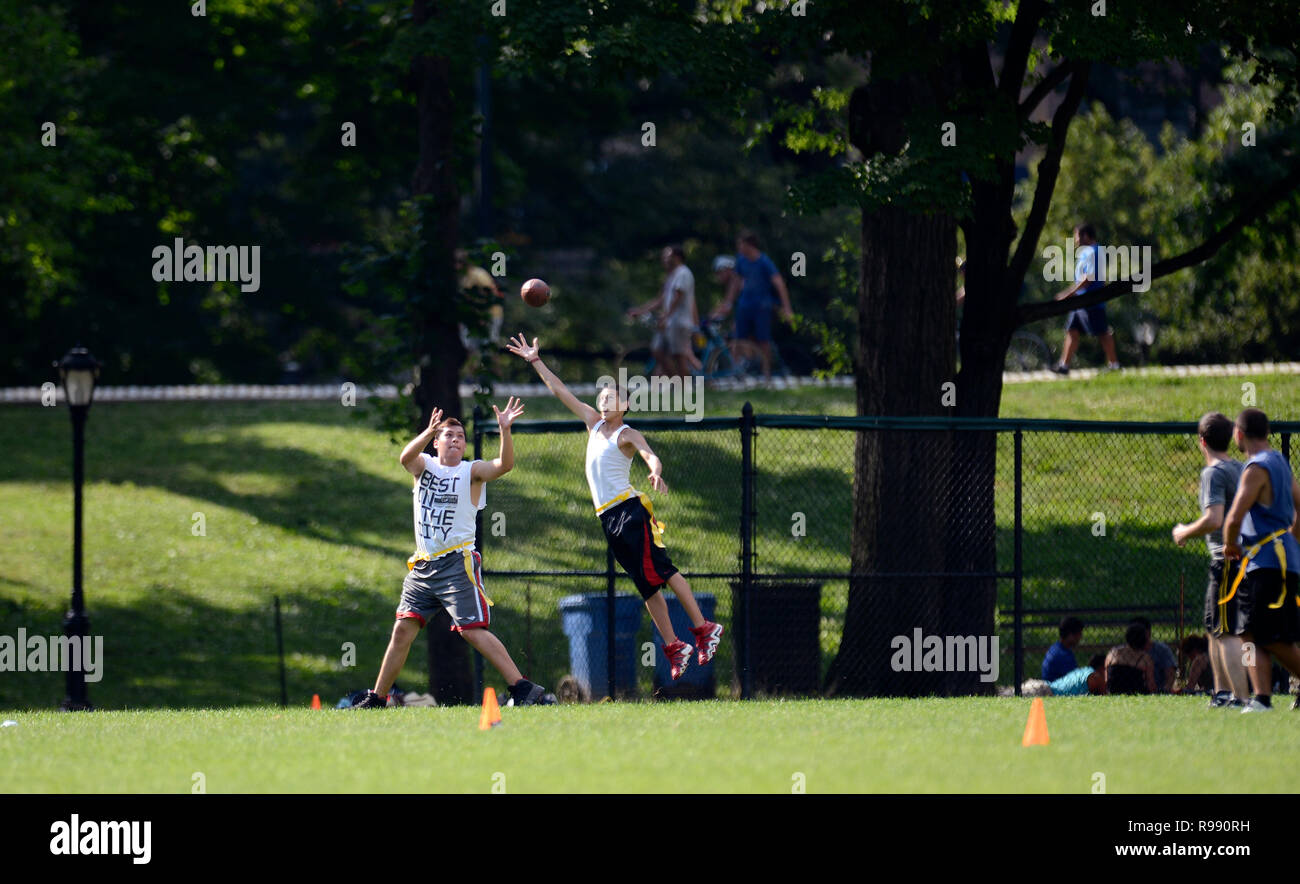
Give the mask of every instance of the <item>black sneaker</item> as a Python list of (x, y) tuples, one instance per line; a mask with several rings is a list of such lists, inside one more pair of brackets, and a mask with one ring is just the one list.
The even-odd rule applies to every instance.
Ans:
[(1050, 369), (1053, 373), (1064, 376), (1068, 376), (1071, 370), (1065, 365), (1058, 363)]
[(363, 708), (386, 708), (387, 704), (387, 697), (376, 694), (373, 690), (367, 690), (365, 696), (350, 707), (354, 709)]
[(1232, 695), (1230, 691), (1219, 691), (1211, 696), (1208, 705), (1211, 708), (1217, 708), (1227, 706), (1232, 699)]
[[(542, 687), (525, 679), (521, 679), (516, 685), (510, 686), (509, 690), (511, 695), (506, 706), (548, 705), (555, 702), (553, 695), (549, 695)], [(548, 695), (551, 699), (551, 703), (545, 702)]]

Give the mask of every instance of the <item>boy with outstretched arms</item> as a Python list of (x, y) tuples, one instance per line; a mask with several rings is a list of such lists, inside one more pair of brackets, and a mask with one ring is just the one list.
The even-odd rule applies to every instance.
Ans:
[[(545, 702), (549, 697), (542, 687), (524, 679), (501, 641), (488, 630), (490, 602), (483, 592), (480, 555), (475, 551), (476, 515), (485, 505), (487, 484), (508, 472), (515, 466), (511, 425), (524, 409), (521, 402), (511, 397), (504, 412), (494, 407), (502, 441), (499, 456), (491, 461), (464, 459), (466, 440), (463, 425), (453, 417), (444, 421), (441, 409), (434, 408), (427, 428), (404, 448), (398, 460), (414, 478), (413, 495), (416, 553), (410, 557), (395, 626), (374, 687), (354, 708), (384, 708), (388, 692), (404, 664), (414, 637), (441, 610), (446, 609), (455, 630), (501, 672), (509, 687), (511, 705), (530, 705)], [(432, 439), (437, 458), (423, 452)]]
[[(579, 401), (540, 359), (536, 337), (530, 346), (521, 333), (506, 348), (530, 363), (553, 394), (585, 423), (587, 431), (586, 473), (594, 504), (608, 543), (616, 559), (633, 580), (663, 640), (673, 679), (678, 679), (690, 664), (692, 651), (697, 649), (697, 661), (702, 666), (714, 658), (724, 627), (704, 618), (684, 576), (672, 565), (662, 541), (662, 525), (654, 519), (650, 498), (632, 488), (628, 474), (633, 456), (639, 454), (650, 470), (648, 479), (652, 489), (666, 492), (661, 463), (642, 434), (623, 422), (627, 402), (620, 402), (616, 389), (606, 387), (598, 393), (596, 409)], [(666, 584), (673, 590), (693, 625), (696, 648), (675, 636), (661, 588)]]

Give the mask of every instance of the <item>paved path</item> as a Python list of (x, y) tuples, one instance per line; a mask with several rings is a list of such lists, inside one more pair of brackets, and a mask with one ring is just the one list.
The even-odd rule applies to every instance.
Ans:
[[(297, 385), (104, 386), (95, 390), (95, 402), (154, 401), (209, 401), (340, 400), (345, 392), (344, 383)], [(1123, 377), (1222, 377), (1276, 374), (1300, 374), (1300, 362), (1247, 364), (1131, 367), (1120, 370)], [(1068, 377), (1060, 377), (1047, 370), (1003, 373), (1004, 384), (1069, 381), (1094, 378), (1103, 372), (1095, 368), (1073, 369)], [(830, 379), (806, 378), (773, 378), (769, 388), (776, 390), (797, 389), (814, 387), (853, 389), (852, 376), (838, 376)], [(41, 387), (0, 387), (0, 403), (42, 403), (43, 392)], [(549, 395), (549, 391), (540, 383), (514, 384), (497, 384), (495, 395), (524, 397)], [(708, 389), (742, 391), (763, 388), (761, 382), (753, 378), (710, 381)], [(569, 384), (575, 395), (588, 396), (596, 394), (596, 383)], [(397, 398), (397, 387), (383, 384), (372, 391), (383, 399)], [(358, 402), (372, 394), (371, 388), (355, 387), (352, 392)], [(476, 388), (462, 383), (459, 394), (466, 400), (472, 398)], [(50, 381), (50, 386), (60, 404), (64, 398), (63, 389)]]

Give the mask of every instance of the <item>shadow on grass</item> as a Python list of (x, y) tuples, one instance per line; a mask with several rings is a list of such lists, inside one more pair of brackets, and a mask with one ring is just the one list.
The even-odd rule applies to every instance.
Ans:
[[(233, 609), (157, 584), (146, 591), (147, 602), (125, 605), (93, 604), (89, 611), (92, 636), (103, 636), (102, 680), (88, 685), (91, 701), (100, 709), (218, 707), (278, 704), (281, 694), (272, 598), (256, 608)], [(290, 705), (306, 706), (315, 692), (327, 708), (351, 691), (371, 686), (387, 645), (401, 583), (381, 591), (314, 587), (281, 596), (287, 692)], [(522, 587), (500, 586), (495, 594), (492, 626), (525, 674), (552, 688), (569, 669), (568, 643), (561, 630), (558, 599), (570, 592), (595, 591), (595, 586), (576, 581), (548, 590), (532, 583), (526, 598)], [(0, 675), (0, 709), (49, 709), (64, 697), (65, 675), (60, 672), (6, 672)], [(63, 608), (9, 605), (0, 611), (0, 634), (15, 636), (21, 627), (30, 636), (62, 635)], [(399, 683), (405, 690), (427, 691), (427, 646), (422, 636), (413, 646)], [(493, 668), (485, 663), (486, 684), (503, 684)]]
[[(158, 488), (250, 514), (259, 520), (323, 542), (352, 545), (388, 555), (408, 555), (408, 547), (357, 540), (359, 533), (393, 536), (396, 528), (410, 525), (394, 518), (409, 513), (410, 478), (397, 462), (395, 449), (384, 464), (392, 478), (379, 478), (359, 470), (353, 458), (325, 456), (288, 445), (269, 444), (240, 430), (268, 422), (290, 422), (348, 429), (358, 425), (343, 408), (318, 403), (115, 403), (99, 406), (92, 415), (87, 436), (87, 480)], [(7, 430), (0, 432), (0, 451), (5, 455), (0, 480), (63, 482), (70, 479), (71, 449), (67, 419), (60, 409), (9, 407), (5, 413)]]

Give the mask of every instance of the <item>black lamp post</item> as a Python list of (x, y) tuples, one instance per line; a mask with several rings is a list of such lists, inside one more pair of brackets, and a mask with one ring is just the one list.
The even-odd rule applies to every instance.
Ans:
[[(82, 490), (84, 478), (84, 431), (100, 365), (86, 348), (77, 347), (70, 350), (55, 366), (59, 372), (69, 406), (72, 421), (74, 450), (73, 478), (74, 482), (74, 525), (73, 586), (70, 609), (64, 619), (65, 636), (79, 642), (89, 634), (89, 623), (84, 607), (82, 576)], [(63, 711), (91, 710), (83, 669), (66, 673), (66, 696), (60, 706)]]

